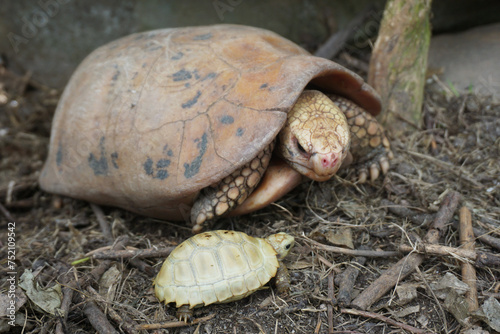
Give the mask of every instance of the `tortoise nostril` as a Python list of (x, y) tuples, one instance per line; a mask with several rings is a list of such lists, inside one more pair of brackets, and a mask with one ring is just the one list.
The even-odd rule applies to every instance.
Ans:
[(337, 163), (338, 158), (334, 155), (331, 155), (333, 156), (329, 159), (328, 157), (323, 157), (321, 161), (323, 168), (330, 168), (334, 167)]

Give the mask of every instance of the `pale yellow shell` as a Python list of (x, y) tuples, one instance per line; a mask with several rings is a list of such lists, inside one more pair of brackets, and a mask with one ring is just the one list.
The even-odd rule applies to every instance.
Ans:
[(251, 237), (241, 232), (221, 230), (202, 233), (194, 236), (180, 244), (169, 256), (165, 261), (154, 283), (156, 297), (167, 304), (175, 301), (177, 307), (188, 304), (190, 308), (215, 303), (228, 302), (244, 298), (268, 282), (271, 278), (275, 276), (279, 265), (275, 249), (264, 239)]

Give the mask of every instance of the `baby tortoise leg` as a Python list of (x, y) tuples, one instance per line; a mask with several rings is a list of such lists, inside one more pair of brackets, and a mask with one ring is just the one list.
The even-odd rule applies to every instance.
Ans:
[(220, 217), (228, 213), (247, 198), (258, 185), (269, 164), (274, 146), (274, 141), (269, 145), (251, 161), (240, 169), (235, 171), (217, 184), (202, 189), (191, 210), (191, 220), (194, 224), (192, 229), (193, 233), (198, 233), (202, 231), (204, 226), (208, 226), (214, 221)]
[(328, 95), (339, 107), (344, 113), (350, 126), (351, 138), (351, 146), (350, 150), (353, 157), (353, 162), (357, 165), (358, 173), (358, 182), (365, 183), (369, 174), (371, 182), (378, 178), (380, 171), (384, 174), (389, 170), (389, 160), (394, 158), (391, 150), (389, 141), (385, 135), (382, 127), (374, 117), (351, 101), (335, 95)]
[(290, 278), (289, 273), (287, 268), (282, 261), (283, 260), (279, 260), (278, 259), (279, 265), (275, 278), (275, 282), (276, 288), (278, 292), (281, 296), (287, 296), (289, 295), (290, 287)]
[(193, 318), (193, 310), (189, 308), (189, 305), (181, 305), (177, 310), (176, 315), (180, 322), (181, 321), (182, 321), (186, 323), (191, 321)]

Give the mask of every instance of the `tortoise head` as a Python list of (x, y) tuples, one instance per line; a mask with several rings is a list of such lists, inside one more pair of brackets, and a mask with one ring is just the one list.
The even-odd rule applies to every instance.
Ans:
[(295, 241), (294, 242), (294, 237), (290, 235), (283, 232), (279, 232), (281, 233), (274, 234), (267, 237), (266, 239), (276, 251), (278, 259), (282, 259), (287, 256), (290, 250), (293, 246)]
[(317, 181), (325, 181), (331, 178), (338, 170), (348, 154), (350, 143), (350, 131), (345, 115), (335, 103), (320, 91), (305, 91), (301, 94), (290, 112), (286, 123), (279, 136), (279, 144), (277, 148), (279, 153), (293, 169), (305, 176)]

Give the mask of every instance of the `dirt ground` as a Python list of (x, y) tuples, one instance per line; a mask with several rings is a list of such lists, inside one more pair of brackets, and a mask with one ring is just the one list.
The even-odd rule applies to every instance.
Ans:
[[(459, 248), (458, 209), (464, 206), (470, 210), (474, 227), (492, 238), (500, 238), (500, 106), (492, 104), (491, 98), (471, 95), (457, 96), (443, 89), (443, 84), (432, 80), (426, 90), (423, 125), (411, 127), (397, 138), (389, 134), (395, 157), (388, 174), (372, 183), (358, 184), (351, 181), (354, 172), (348, 171), (325, 183), (306, 182), (277, 203), (251, 215), (220, 220), (216, 228), (232, 229), (262, 237), (282, 230), (296, 237), (296, 245), (286, 260), (291, 276), (291, 295), (283, 299), (271, 288), (263, 289), (240, 301), (197, 309), (194, 316), (206, 321), (186, 327), (150, 330), (140, 330), (135, 326), (175, 321), (175, 308), (159, 304), (152, 291), (152, 282), (162, 262), (163, 257), (150, 257), (132, 261), (127, 259), (95, 260), (87, 253), (111, 245), (118, 239), (127, 246), (142, 249), (170, 247), (178, 244), (191, 234), (188, 226), (138, 216), (119, 209), (103, 207), (104, 223), (110, 226), (112, 238), (105, 235), (93, 208), (88, 203), (41, 192), (37, 180), (47, 152), (51, 121), (60, 92), (49, 90), (30, 81), (29, 76), (19, 77), (2, 68), (0, 72), (0, 194), (1, 212), (0, 243), (2, 259), (1, 278), (15, 273), (18, 284), (26, 270), (33, 271), (39, 292), (61, 284), (62, 294), (74, 293), (67, 320), (36, 306), (26, 290), (16, 289), (19, 307), (16, 327), (1, 327), (13, 333), (53, 333), (60, 326), (61, 333), (96, 333), (88, 319), (98, 318), (89, 302), (94, 302), (119, 333), (328, 333), (328, 322), (333, 322), (335, 333), (388, 333), (427, 332), (456, 333), (465, 328), (431, 287), (449, 274), (462, 278), (462, 263), (459, 256), (427, 254), (423, 262), (405, 278), (401, 278), (381, 299), (375, 301), (367, 310), (383, 319), (348, 313), (353, 307), (338, 295), (341, 278), (347, 268), (359, 268), (359, 273), (349, 294), (354, 298), (406, 254), (397, 252), (391, 256), (356, 258), (343, 250), (369, 250), (373, 255), (385, 251), (397, 251), (401, 245), (408, 245), (425, 236), (440, 209), (454, 191), (460, 195), (460, 202), (443, 231), (439, 244)], [(500, 267), (478, 264), (474, 266), (477, 277), (478, 302), (480, 306), (491, 296), (499, 298)], [(9, 240), (8, 234), (15, 235), (15, 266), (8, 269)], [(500, 252), (495, 246), (476, 239), (476, 250), (496, 254)], [(1, 293), (5, 296), (10, 288), (10, 281), (1, 279)], [(333, 252), (328, 246), (339, 246), (342, 250)], [(412, 291), (408, 299), (400, 291)], [(118, 324), (114, 312), (124, 320)], [(483, 321), (478, 324), (489, 329)], [(106, 280), (100, 277), (105, 270)]]

